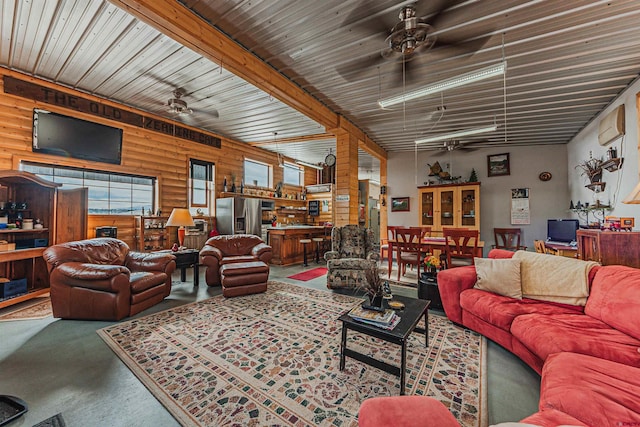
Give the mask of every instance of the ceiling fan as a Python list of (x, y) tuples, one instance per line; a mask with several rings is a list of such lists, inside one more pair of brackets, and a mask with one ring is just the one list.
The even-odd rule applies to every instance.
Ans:
[[(488, 41), (489, 37), (477, 38), (467, 42), (469, 35), (459, 38), (451, 35), (437, 34), (441, 30), (443, 13), (450, 5), (446, 0), (433, 1), (421, 0), (402, 7), (399, 12), (398, 17), (399, 21), (392, 25), (388, 22), (388, 17), (379, 17), (363, 20), (363, 11), (369, 10), (371, 6), (368, 1), (362, 1), (346, 21), (345, 25), (354, 27), (362, 31), (364, 40), (374, 34), (384, 38), (384, 43), (379, 55), (352, 62), (336, 70), (346, 79), (353, 80), (368, 70), (386, 61), (392, 61), (402, 64), (400, 76), (408, 82), (413, 79), (415, 73), (414, 60), (421, 56), (428, 51), (442, 48), (449, 55), (476, 53)], [(448, 12), (448, 19), (454, 20), (453, 15), (462, 12), (462, 7)]]
[(457, 150), (471, 152), (469, 151), (474, 151), (478, 148), (469, 146), (478, 142), (484, 142), (482, 141), (476, 141), (462, 142), (458, 140), (449, 140), (445, 141), (438, 147), (437, 146), (431, 149), (431, 150), (439, 152), (433, 154), (436, 156), (444, 153), (448, 153)]
[[(186, 101), (181, 98), (186, 95), (184, 88), (176, 88), (172, 93), (173, 97), (168, 99), (167, 106), (167, 111), (177, 116), (189, 116), (194, 113), (194, 110), (189, 107)], [(215, 118), (219, 118), (219, 112), (215, 109), (210, 109), (207, 113)]]

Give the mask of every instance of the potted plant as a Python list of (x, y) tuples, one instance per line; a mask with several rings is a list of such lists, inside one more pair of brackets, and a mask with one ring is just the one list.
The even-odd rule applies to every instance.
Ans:
[(369, 304), (363, 302), (362, 307), (367, 309), (371, 309), (379, 311), (384, 311), (383, 303), (384, 287), (384, 282), (379, 273), (377, 265), (374, 265), (366, 270), (365, 271), (365, 282), (357, 287), (365, 291), (369, 298)]
[(601, 182), (602, 176), (602, 169), (601, 165), (602, 163), (601, 159), (591, 158), (587, 160), (582, 162), (575, 167), (581, 169), (581, 174), (587, 176), (589, 179), (590, 183), (596, 183)]
[(432, 275), (434, 275), (437, 273), (437, 269), (441, 266), (440, 258), (432, 254), (428, 254), (425, 256), (424, 263), (424, 269), (425, 273)]

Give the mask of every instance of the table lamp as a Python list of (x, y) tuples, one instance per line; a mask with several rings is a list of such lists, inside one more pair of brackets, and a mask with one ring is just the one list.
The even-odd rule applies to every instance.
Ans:
[(195, 225), (192, 217), (188, 209), (184, 208), (174, 208), (171, 213), (169, 218), (165, 226), (173, 226), (178, 227), (178, 238), (180, 247), (183, 247), (184, 243), (185, 233), (185, 226), (193, 226)]

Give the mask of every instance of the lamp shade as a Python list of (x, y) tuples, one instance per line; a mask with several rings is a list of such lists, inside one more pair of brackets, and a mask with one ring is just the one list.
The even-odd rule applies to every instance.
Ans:
[(188, 209), (184, 208), (174, 208), (171, 213), (169, 218), (165, 226), (175, 226), (179, 227), (184, 226), (193, 226), (195, 225), (192, 217)]

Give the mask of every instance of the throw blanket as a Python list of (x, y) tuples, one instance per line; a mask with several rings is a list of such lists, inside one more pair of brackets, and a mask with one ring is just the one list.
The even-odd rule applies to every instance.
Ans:
[(521, 281), (523, 297), (560, 303), (584, 306), (589, 294), (589, 288), (588, 275), (591, 268), (599, 264), (593, 261), (586, 261), (559, 256), (522, 251), (517, 251), (512, 258), (521, 260)]

